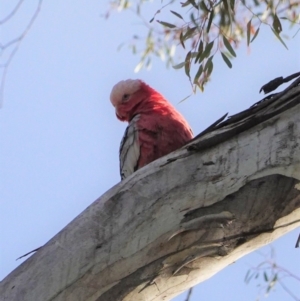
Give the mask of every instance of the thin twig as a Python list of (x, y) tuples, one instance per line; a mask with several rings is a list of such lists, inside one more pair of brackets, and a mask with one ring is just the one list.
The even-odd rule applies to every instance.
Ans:
[(299, 248), (300, 242), (300, 233), (296, 242), (295, 247), (295, 248)]
[[(0, 85), (0, 108), (2, 107), (2, 103), (4, 92), (4, 88), (8, 69), (14, 56), (19, 48), (21, 43), (25, 37), (32, 26), (40, 11), (43, 0), (39, 0), (36, 10), (33, 15), (27, 26), (21, 35), (4, 46), (1, 48), (6, 48), (13, 44), (13, 43), (17, 43), (16, 44), (14, 48), (10, 54), (6, 63), (2, 66), (4, 70), (3, 69), (3, 73)], [(20, 6), (16, 6), (17, 9)]]
[(285, 285), (282, 281), (278, 280), (278, 282), (281, 286), (286, 292), (287, 293), (296, 301), (300, 301), (300, 299), (295, 296)]
[(190, 301), (191, 296), (193, 288), (193, 287), (189, 289), (188, 292), (187, 297), (185, 301)]
[(0, 25), (2, 25), (14, 16), (23, 2), (25, 0), (20, 0), (15, 7), (4, 19), (0, 20)]
[(18, 260), (31, 254), (32, 253), (36, 252), (37, 251), (42, 248), (42, 247), (43, 246), (39, 247), (21, 256), (16, 259), (17, 260)]

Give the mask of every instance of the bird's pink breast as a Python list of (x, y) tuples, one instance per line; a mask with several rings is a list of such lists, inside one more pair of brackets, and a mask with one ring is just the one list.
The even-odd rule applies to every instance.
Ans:
[(157, 109), (147, 114), (141, 114), (140, 118), (137, 122), (137, 127), (139, 131), (140, 156), (138, 164), (138, 169), (159, 158), (168, 154), (175, 150), (183, 146), (194, 137), (188, 124), (180, 113), (176, 111), (173, 107), (165, 106)]

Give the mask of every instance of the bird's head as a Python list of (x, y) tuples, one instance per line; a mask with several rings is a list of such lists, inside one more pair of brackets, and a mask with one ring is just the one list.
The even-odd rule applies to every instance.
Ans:
[(153, 89), (146, 85), (143, 81), (137, 79), (135, 80), (130, 79), (121, 81), (114, 86), (111, 92), (110, 96), (110, 100), (116, 111), (116, 115), (119, 120), (124, 121), (129, 121), (133, 118), (134, 114), (138, 113), (140, 105), (144, 102), (151, 93)]

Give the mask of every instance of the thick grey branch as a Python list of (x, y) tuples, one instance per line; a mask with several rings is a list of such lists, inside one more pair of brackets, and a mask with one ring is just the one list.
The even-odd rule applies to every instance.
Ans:
[(112, 188), (96, 201), (59, 233), (1, 282), (0, 293), (4, 300), (31, 300), (60, 301), (66, 300), (113, 301), (148, 301), (169, 300), (181, 292), (210, 277), (234, 261), (296, 228), (300, 223), (300, 87), (295, 85), (272, 101), (262, 102), (259, 109), (249, 110), (247, 114), (221, 123), (183, 148), (142, 168)]

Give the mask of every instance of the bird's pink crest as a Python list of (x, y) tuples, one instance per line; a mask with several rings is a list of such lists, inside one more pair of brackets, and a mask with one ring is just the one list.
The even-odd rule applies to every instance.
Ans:
[(137, 80), (127, 79), (129, 80), (124, 80), (117, 83), (113, 88), (110, 95), (110, 100), (114, 107), (115, 106), (116, 107), (121, 101), (124, 95), (126, 94), (130, 95), (134, 93), (139, 90), (142, 82), (140, 81), (142, 80), (135, 79)]

